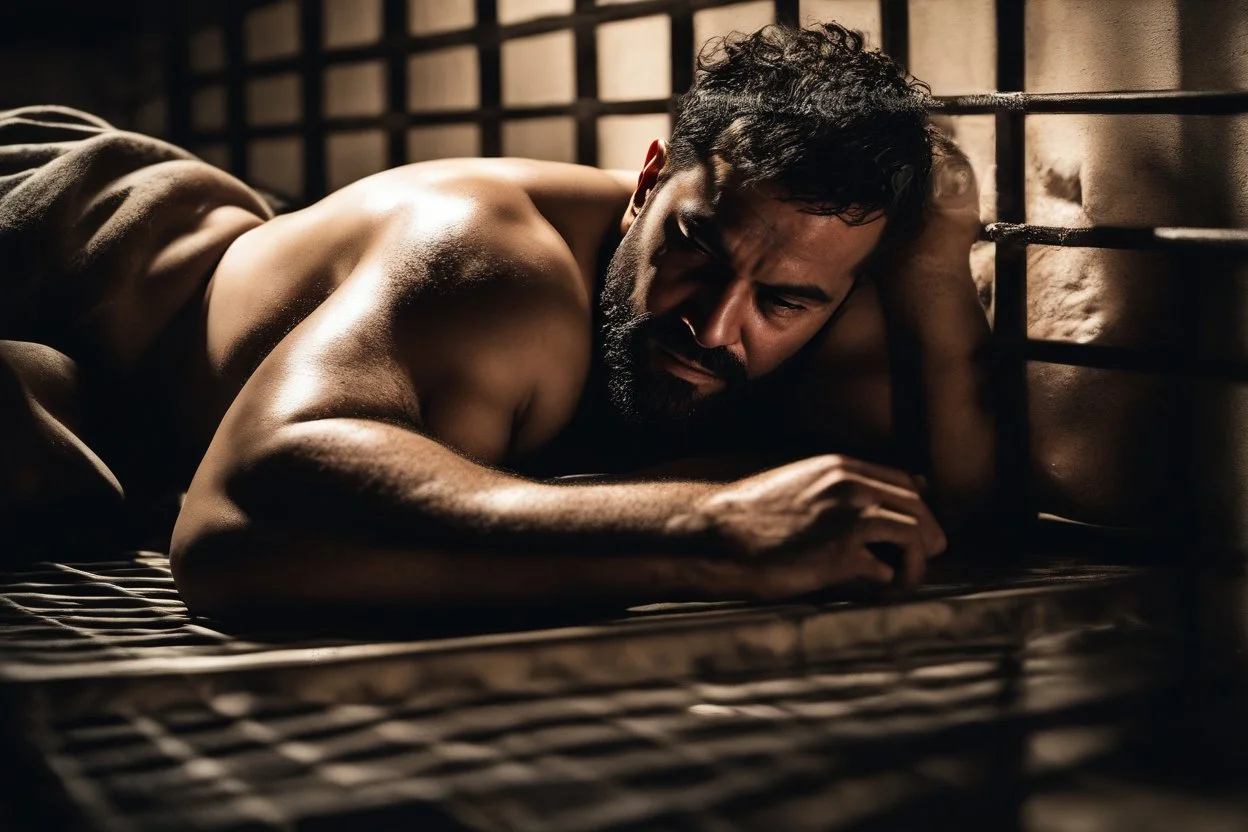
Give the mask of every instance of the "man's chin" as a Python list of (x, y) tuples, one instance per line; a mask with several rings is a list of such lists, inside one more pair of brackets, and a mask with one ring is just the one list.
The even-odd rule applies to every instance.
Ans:
[(683, 439), (712, 428), (726, 415), (729, 403), (723, 394), (702, 395), (694, 384), (669, 374), (659, 378), (651, 377), (644, 388), (634, 391), (636, 396), (632, 403), (630, 421), (643, 430), (674, 439)]

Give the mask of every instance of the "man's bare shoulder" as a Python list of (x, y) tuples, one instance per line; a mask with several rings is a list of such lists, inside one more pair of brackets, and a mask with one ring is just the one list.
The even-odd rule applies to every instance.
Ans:
[(515, 415), (510, 452), (521, 453), (549, 439), (573, 413), (588, 371), (591, 339), (590, 291), (570, 247), (523, 189), (499, 179), (468, 174), (431, 182), (423, 177), (402, 183), (401, 209), (389, 211), (386, 227), (360, 261), (353, 280), (373, 283), (378, 311), (389, 323), (396, 350), (424, 405), (426, 430), (456, 447), (472, 447), (476, 442), (461, 436), (467, 412), (510, 412)]
[(535, 211), (557, 232), (573, 256), (585, 282), (593, 281), (598, 249), (606, 235), (617, 231), (632, 192), (628, 176), (616, 171), (606, 171), (587, 166), (534, 160), (489, 158), (440, 160), (406, 165), (368, 177), (330, 196), (323, 202), (330, 211), (339, 212), (342, 205), (351, 214), (389, 212), (396, 205), (421, 201), (427, 193), (468, 195), (477, 202), (499, 208), (520, 204)]
[(459, 158), (413, 163), (386, 170), (351, 184), (350, 189), (404, 180), (419, 182), (429, 185), (449, 185), (468, 180), (488, 181), (516, 186), (535, 197), (558, 196), (586, 198), (616, 198), (622, 193), (631, 192), (630, 177), (635, 179), (635, 174), (605, 170), (586, 165), (518, 158)]

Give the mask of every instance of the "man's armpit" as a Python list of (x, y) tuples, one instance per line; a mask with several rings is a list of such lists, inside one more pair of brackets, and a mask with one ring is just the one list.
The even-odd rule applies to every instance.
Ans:
[(507, 457), (515, 427), (517, 407), (503, 397), (474, 387), (470, 384), (457, 384), (422, 396), (423, 423), (421, 432), (469, 459), (486, 465), (498, 465)]
[(415, 283), (395, 325), (401, 359), (407, 367), (421, 407), (423, 432), (478, 460), (497, 464), (520, 448), (544, 442), (572, 414), (589, 366), (590, 318), (574, 261), (569, 252), (544, 244), (509, 248), (514, 229), (492, 239), (490, 253), (477, 248), (461, 274), (443, 275), (432, 287)]

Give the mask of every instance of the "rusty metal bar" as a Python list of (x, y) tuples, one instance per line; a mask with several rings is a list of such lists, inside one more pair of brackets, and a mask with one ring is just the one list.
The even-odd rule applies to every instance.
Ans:
[(980, 236), (982, 240), (1015, 245), (1037, 245), (1118, 249), (1164, 250), (1183, 249), (1213, 249), (1231, 252), (1248, 252), (1248, 229), (1183, 228), (1173, 227), (1140, 228), (1111, 226), (1069, 227), (1039, 226), (1020, 223), (997, 222), (987, 225)]
[(936, 96), (938, 112), (949, 115), (988, 114), (1006, 112), (1035, 114), (1044, 113), (1089, 114), (1147, 114), (1224, 115), (1248, 112), (1248, 90), (1192, 91), (1160, 90), (1156, 91), (1080, 93), (1030, 93), (1013, 91), (959, 96)]
[[(997, 477), (1000, 493), (1001, 529), (1024, 542), (1036, 515), (1033, 502), (1027, 378), (1026, 362), (1004, 353), (994, 362), (993, 383), (997, 431)], [(1004, 109), (996, 113), (997, 217), (1005, 223), (1025, 223), (1025, 149), (1024, 112)], [(1027, 335), (1026, 250), (1019, 246), (1000, 245), (995, 252), (995, 309), (994, 336), (1000, 341), (1023, 340)], [(997, 89), (1023, 89), (1025, 80), (1025, 0), (1000, 0), (996, 3), (997, 65)]]

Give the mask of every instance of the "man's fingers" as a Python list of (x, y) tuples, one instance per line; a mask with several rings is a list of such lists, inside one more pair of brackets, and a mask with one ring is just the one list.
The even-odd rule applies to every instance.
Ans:
[[(822, 479), (820, 484), (824, 493), (833, 493), (837, 488), (842, 491), (841, 496), (854, 507), (866, 511), (881, 507), (900, 514), (909, 515), (917, 522), (925, 556), (931, 557), (943, 552), (947, 544), (947, 540), (934, 515), (915, 490), (872, 479), (864, 475), (855, 473), (837, 472), (836, 476)], [(833, 503), (828, 509), (835, 510), (842, 506)]]
[(895, 576), (894, 569), (864, 550), (865, 556), (859, 561), (861, 565), (855, 577), (882, 584), (891, 584)]
[(842, 458), (841, 466), (844, 470), (864, 475), (869, 478), (883, 482), (915, 492), (919, 490), (914, 477), (905, 471), (880, 464), (854, 458)]
[(872, 543), (891, 543), (902, 549), (902, 584), (911, 588), (920, 584), (925, 576), (927, 553), (921, 534), (919, 523), (913, 517), (881, 507), (865, 512), (856, 530), (857, 544), (872, 560), (878, 560), (865, 548)]

